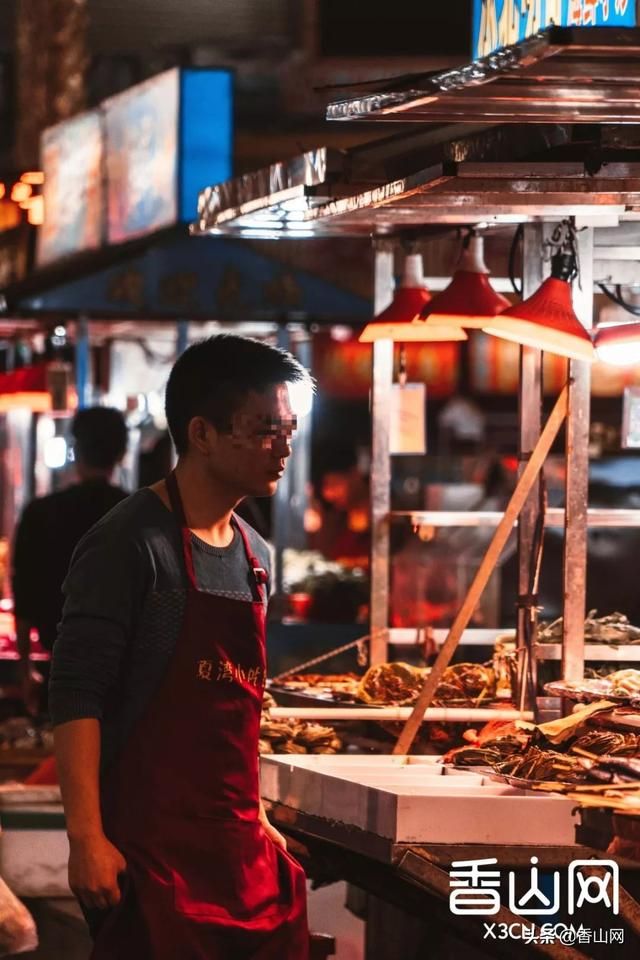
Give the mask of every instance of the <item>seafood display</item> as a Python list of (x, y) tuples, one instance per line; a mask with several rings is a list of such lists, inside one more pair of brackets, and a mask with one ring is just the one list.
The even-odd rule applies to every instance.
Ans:
[(622, 669), (608, 675), (607, 680), (612, 686), (612, 693), (616, 696), (630, 696), (628, 697), (640, 696), (640, 670), (634, 669)]
[(260, 755), (275, 754), (335, 754), (342, 748), (342, 744), (333, 727), (299, 720), (275, 720), (270, 717), (270, 707), (277, 705), (269, 693), (264, 694), (260, 729), (259, 750)]
[(495, 695), (496, 699), (509, 701), (513, 699), (517, 686), (517, 662), (515, 636), (509, 633), (495, 639), (492, 666), (495, 676)]
[(640, 704), (640, 670), (634, 669), (624, 669), (615, 671), (604, 677), (588, 678), (577, 681), (554, 681), (545, 685), (545, 690), (549, 695), (561, 696), (581, 702), (587, 702), (599, 699), (607, 699), (619, 702), (633, 702), (637, 700)]
[(413, 704), (424, 684), (426, 670), (402, 662), (381, 663), (369, 668), (359, 685), (358, 692), (358, 698), (366, 703), (404, 706)]
[(607, 756), (593, 762), (589, 761), (582, 761), (587, 781), (611, 784), (636, 783), (640, 790), (640, 760)]
[(503, 780), (515, 786), (530, 786), (531, 788), (563, 793), (582, 807), (606, 808), (640, 814), (640, 760), (606, 756), (595, 760), (558, 754), (545, 751), (528, 751), (533, 755), (528, 759), (523, 757), (520, 762), (506, 761), (501, 766), (500, 772), (494, 774), (494, 778)]
[(0, 724), (0, 751), (20, 750), (53, 751), (53, 733), (48, 725), (41, 725), (29, 718), (16, 717), (8, 719)]
[(516, 778), (523, 780), (570, 783), (579, 781), (584, 778), (584, 769), (581, 759), (549, 750), (544, 750), (532, 746), (524, 754), (514, 755), (498, 763), (495, 768), (496, 772), (505, 777)]
[(341, 701), (347, 700), (351, 701), (356, 699), (358, 694), (360, 679), (356, 674), (322, 674), (302, 673), (300, 674), (291, 674), (281, 679), (275, 679), (271, 681), (271, 688), (288, 692), (308, 694), (325, 697)]
[(633, 757), (640, 754), (640, 736), (632, 733), (624, 733), (602, 730), (595, 730), (584, 734), (573, 741), (570, 747), (570, 751), (577, 754), (581, 752), (599, 755)]
[[(414, 704), (417, 698), (428, 674), (428, 668), (419, 668), (400, 662), (378, 664), (370, 668), (360, 682), (358, 693), (359, 699), (371, 704), (404, 706)], [(496, 690), (496, 676), (494, 670), (489, 666), (474, 663), (460, 663), (448, 667), (445, 671), (436, 691), (433, 705), (477, 705), (483, 701), (494, 697)]]
[(487, 766), (494, 767), (504, 760), (523, 751), (523, 741), (518, 736), (504, 736), (475, 745), (464, 746), (450, 751), (444, 756), (444, 763), (451, 763), (457, 767)]
[(491, 667), (472, 663), (461, 663), (447, 667), (437, 688), (435, 700), (439, 702), (455, 700), (467, 702), (471, 701), (478, 706), (483, 700), (493, 698), (496, 691), (496, 676), (494, 671)]
[[(625, 614), (617, 612), (598, 618), (596, 610), (591, 610), (585, 619), (584, 632), (585, 642), (617, 645), (622, 644), (635, 644), (640, 643), (640, 628), (632, 625)], [(558, 643), (562, 642), (563, 618), (561, 617), (551, 623), (541, 623), (538, 633), (538, 641), (542, 643)]]

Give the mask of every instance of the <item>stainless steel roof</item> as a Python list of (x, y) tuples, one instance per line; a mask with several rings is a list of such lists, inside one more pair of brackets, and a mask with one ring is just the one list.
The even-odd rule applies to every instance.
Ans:
[(250, 175), (209, 188), (201, 194), (199, 218), (192, 232), (265, 237), (347, 236), (392, 234), (408, 230), (423, 233), (441, 224), (496, 224), (541, 219), (556, 220), (563, 216), (614, 216), (620, 219), (636, 219), (640, 211), (640, 131), (634, 127), (600, 127), (596, 140), (573, 141), (569, 126), (528, 124), (469, 129), (458, 125), (435, 130), (419, 127), (416, 133), (388, 138), (341, 153), (320, 149)]
[(552, 28), (462, 67), (434, 74), (418, 74), (380, 82), (375, 93), (368, 89), (332, 103), (327, 107), (327, 119), (334, 120), (449, 122), (521, 123), (527, 120), (546, 123), (640, 123), (640, 28)]
[(571, 215), (587, 217), (614, 213), (621, 218), (640, 211), (640, 163), (605, 163), (594, 176), (583, 163), (573, 162), (476, 163), (464, 162), (455, 165), (439, 165), (410, 176), (355, 195), (330, 201), (307, 211), (304, 218), (307, 225), (327, 223), (335, 234), (392, 234), (405, 229), (425, 228), (429, 225), (479, 223), (495, 224), (543, 219), (554, 220)]
[[(503, 159), (517, 160), (531, 156), (547, 155), (549, 151), (567, 146), (570, 139), (570, 128), (559, 125), (492, 127), (455, 125), (385, 138), (341, 152), (321, 148), (258, 171), (205, 189), (200, 195), (198, 220), (192, 225), (192, 232), (262, 237), (271, 237), (343, 234), (345, 230), (339, 224), (334, 231), (331, 221), (334, 212), (370, 207), (393, 200), (400, 202), (402, 194), (418, 189), (425, 190), (455, 177), (458, 164), (466, 162), (491, 162)], [(474, 219), (473, 212), (466, 210), (464, 222)], [(353, 233), (362, 232), (359, 221)]]

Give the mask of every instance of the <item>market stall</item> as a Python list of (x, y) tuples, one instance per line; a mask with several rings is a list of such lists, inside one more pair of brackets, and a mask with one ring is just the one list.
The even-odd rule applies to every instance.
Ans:
[[(204, 191), (193, 233), (283, 240), (375, 236), (375, 320), (368, 326), (373, 356), (371, 507), (373, 536), (369, 632), (346, 645), (328, 642), (331, 653), (358, 650), (358, 674), (327, 677), (329, 657), (305, 658), (273, 679), (262, 722), (262, 789), (277, 824), (305, 847), (309, 873), (320, 881), (345, 878), (370, 894), (367, 958), (385, 957), (385, 902), (417, 920), (406, 931), (415, 941), (426, 913), (443, 952), (464, 940), (488, 955), (600, 956), (608, 945), (572, 946), (558, 934), (543, 942), (539, 928), (528, 945), (487, 941), (483, 916), (510, 925), (529, 915), (521, 899), (489, 882), (489, 909), (482, 915), (457, 910), (452, 876), (460, 862), (494, 863), (536, 891), (537, 878), (591, 859), (613, 861), (621, 872), (619, 922), (628, 947), (639, 941), (637, 888), (640, 860), (634, 843), (638, 800), (637, 671), (614, 671), (591, 687), (584, 680), (584, 662), (639, 660), (634, 630), (600, 622), (593, 629), (593, 647), (585, 635), (587, 527), (640, 526), (640, 511), (588, 510), (589, 368), (594, 285), (610, 288), (640, 281), (636, 224), (640, 200), (640, 149), (634, 127), (618, 126), (635, 118), (637, 30), (607, 36), (552, 31), (455, 74), (412, 81), (407, 89), (370, 93), (329, 109), (332, 119), (407, 117), (421, 121), (475, 119), (474, 130), (446, 127), (396, 136), (336, 156), (322, 150)], [(406, 383), (403, 343), (464, 340), (475, 325), (498, 337), (518, 326), (502, 327), (507, 310), (520, 325), (515, 340), (521, 345), (519, 479), (505, 511), (394, 510), (391, 497), (392, 410)], [(523, 316), (502, 297), (493, 312), (435, 309), (412, 250), (417, 238), (433, 243), (462, 226), (468, 231), (467, 253), (477, 252), (474, 275), (486, 278), (479, 251), (481, 240), (509, 234), (516, 263), (521, 240), (521, 293), (526, 302), (538, 292), (554, 259), (573, 330), (560, 325), (569, 370), (552, 412), (542, 423), (542, 351), (557, 353), (560, 344), (541, 323), (538, 340), (522, 337)], [(449, 630), (393, 628), (389, 615), (390, 538), (395, 523), (407, 524), (417, 535), (436, 528), (487, 527), (486, 551)], [(514, 527), (519, 539), (516, 636), (470, 627), (471, 616)], [(19, 809), (2, 813), (4, 870), (15, 873), (21, 830), (46, 830), (63, 837), (59, 811), (44, 788), (6, 799)], [(537, 594), (541, 534), (545, 524), (564, 528), (563, 617), (546, 634), (538, 627)], [(546, 510), (540, 478), (545, 460), (565, 423), (566, 501), (564, 507)], [(43, 840), (37, 848), (62, 894), (64, 849)], [(597, 703), (570, 727), (553, 728), (571, 701), (595, 695)], [(394, 247), (408, 249), (405, 285), (393, 297)], [(544, 686), (537, 668), (545, 661), (560, 663), (559, 686)], [(555, 902), (537, 914), (564, 925), (571, 917)], [(401, 292), (417, 291), (420, 304), (399, 314)], [(178, 282), (174, 317), (189, 299)], [(559, 96), (558, 83), (572, 77), (572, 97)], [(104, 272), (104, 289), (113, 297), (113, 274)], [(579, 123), (608, 123), (581, 134)], [(396, 929), (395, 950), (409, 949)], [(446, 280), (430, 286), (451, 294)], [(229, 245), (229, 257), (236, 263), (242, 255)], [(491, 650), (490, 662), (475, 650)]]
[[(368, 657), (371, 670), (381, 665), (395, 682), (401, 664), (388, 663), (398, 646), (424, 645), (424, 630), (397, 632), (389, 625), (390, 530), (395, 520), (390, 493), (391, 463), (390, 417), (397, 361), (403, 388), (402, 344), (413, 339), (447, 339), (434, 330), (442, 316), (459, 332), (478, 327), (521, 344), (519, 483), (504, 515), (419, 511), (401, 515), (415, 528), (472, 523), (496, 528), (477, 575), (433, 663), (409, 694), (390, 683), (376, 704), (396, 711), (397, 756), (375, 764), (372, 757), (266, 757), (263, 761), (264, 792), (280, 825), (305, 843), (328, 872), (347, 877), (377, 897), (420, 916), (432, 908), (449, 935), (481, 944), (487, 955), (522, 955), (523, 948), (551, 956), (600, 956), (608, 948), (595, 941), (581, 953), (575, 938), (499, 945), (483, 940), (481, 920), (455, 916), (445, 867), (456, 861), (481, 859), (545, 870), (597, 858), (614, 832), (612, 824), (596, 829), (587, 814), (576, 845), (576, 810), (613, 809), (624, 828), (639, 803), (636, 738), (622, 731), (607, 699), (569, 735), (556, 741), (543, 723), (528, 728), (525, 720), (557, 719), (570, 710), (569, 693), (583, 690), (585, 661), (637, 662), (637, 651), (630, 631), (622, 631), (622, 643), (585, 644), (586, 545), (589, 526), (638, 525), (637, 511), (588, 511), (589, 388), (594, 285), (626, 285), (637, 281), (638, 149), (634, 127), (617, 126), (633, 119), (631, 103), (638, 96), (632, 57), (640, 39), (638, 30), (551, 30), (459, 70), (438, 76), (406, 78), (329, 106), (329, 119), (508, 122), (466, 135), (455, 129), (429, 130), (430, 143), (417, 162), (410, 136), (401, 162), (402, 137), (377, 148), (404, 170), (394, 178), (349, 191), (335, 182), (299, 184), (295, 198), (262, 189), (257, 178), (241, 203), (232, 204), (233, 182), (203, 193), (195, 232), (249, 234), (261, 229), (279, 237), (373, 235), (376, 246), (375, 313), (373, 341), (372, 574)], [(468, 629), (470, 614), (516, 520), (519, 545), (517, 677), (511, 692), (513, 728), (484, 745), (477, 732), (469, 749), (488, 771), (449, 781), (445, 772), (471, 754), (452, 754), (438, 770), (407, 755), (430, 720), (479, 720), (477, 703), (466, 703), (456, 715), (434, 701), (457, 646), (477, 639)], [(395, 240), (433, 237), (460, 223), (488, 236), (522, 223), (522, 296), (529, 305), (552, 265), (552, 282), (572, 289), (562, 321), (545, 323), (544, 308), (536, 317), (538, 338), (524, 335), (523, 326), (532, 319), (516, 306), (477, 312), (425, 305), (402, 317), (390, 310)], [(539, 640), (536, 605), (540, 527), (553, 522), (564, 525), (563, 616), (551, 638)], [(640, 935), (636, 901), (640, 857), (630, 842), (608, 848), (623, 876), (620, 917), (629, 951)], [(546, 512), (537, 477), (564, 419), (566, 496), (564, 510)], [(541, 414), (541, 349), (568, 358), (567, 384), (545, 426)], [(272, 719), (320, 720), (369, 717), (365, 709), (341, 698), (339, 706), (272, 707)], [(617, 684), (636, 684), (640, 673), (631, 667), (624, 673), (612, 670), (596, 693), (616, 697)], [(562, 687), (538, 683), (538, 664), (559, 659)], [(505, 757), (506, 740), (524, 729), (532, 736)], [(561, 125), (594, 122), (605, 124), (582, 134)], [(384, 945), (368, 943), (368, 957), (386, 956)], [(638, 713), (632, 696), (625, 705), (626, 723)], [(426, 285), (414, 275), (403, 286), (421, 290)], [(555, 272), (563, 256), (572, 258), (571, 270)], [(547, 134), (546, 144), (533, 147), (527, 137)], [(530, 119), (553, 126), (513, 127)], [(515, 910), (502, 918), (507, 923), (528, 913)], [(571, 92), (559, 88), (570, 74)], [(599, 729), (588, 725), (598, 715)]]

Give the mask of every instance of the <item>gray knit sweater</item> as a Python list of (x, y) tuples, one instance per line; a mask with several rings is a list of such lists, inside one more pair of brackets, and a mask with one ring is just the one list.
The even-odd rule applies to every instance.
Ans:
[[(80, 718), (99, 718), (102, 728), (102, 771), (108, 768), (163, 677), (178, 638), (184, 611), (186, 584), (179, 529), (174, 517), (156, 494), (145, 487), (116, 506), (83, 537), (76, 550), (64, 585), (65, 605), (53, 653), (49, 705), (54, 726)], [(226, 548), (214, 548), (192, 536), (194, 563), (199, 588), (219, 595), (247, 600), (257, 599), (254, 577), (246, 559), (241, 537), (236, 530), (232, 543)], [(270, 552), (264, 540), (247, 524), (243, 524), (254, 552), (264, 569), (270, 569)]]

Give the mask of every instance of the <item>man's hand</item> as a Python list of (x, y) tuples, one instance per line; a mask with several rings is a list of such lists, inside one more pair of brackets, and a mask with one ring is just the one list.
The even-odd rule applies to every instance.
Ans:
[(287, 842), (285, 838), (269, 821), (263, 806), (261, 804), (259, 817), (266, 834), (273, 843), (285, 851), (287, 850)]
[(90, 837), (76, 839), (70, 838), (69, 884), (73, 892), (87, 908), (105, 910), (115, 906), (119, 903), (121, 896), (118, 877), (126, 871), (126, 862), (123, 856), (103, 834), (97, 834)]

